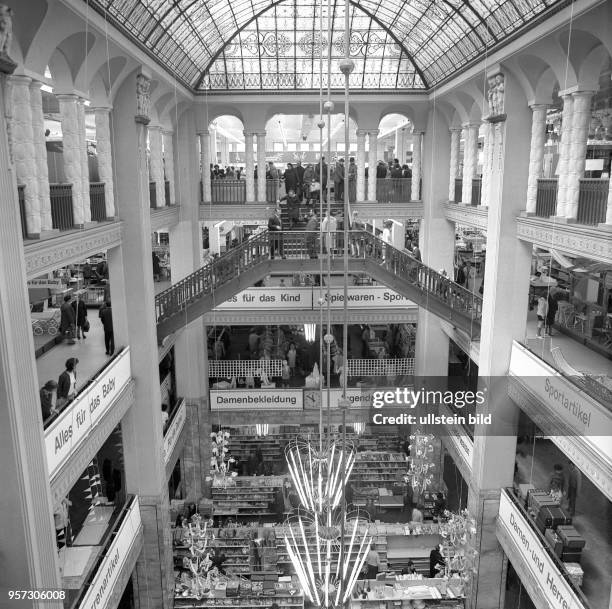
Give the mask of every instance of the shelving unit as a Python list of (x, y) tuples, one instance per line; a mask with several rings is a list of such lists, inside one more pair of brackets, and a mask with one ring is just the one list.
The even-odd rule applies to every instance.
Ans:
[(395, 485), (403, 484), (403, 475), (407, 468), (406, 459), (404, 454), (375, 451), (358, 452), (350, 479), (354, 487), (389, 487)]
[[(229, 597), (207, 597), (200, 599), (191, 597), (175, 596), (174, 606), (186, 609), (213, 609), (217, 608), (232, 609), (237, 608), (246, 609), (255, 608), (260, 609), (271, 608), (274, 603), (283, 608), (302, 609), (304, 605), (304, 598), (301, 591), (291, 595), (285, 584), (274, 582), (241, 582), (238, 595)], [(269, 586), (254, 586), (259, 583), (273, 585)], [(246, 589), (247, 584), (250, 589)]]
[(212, 490), (213, 510), (213, 516), (231, 516), (245, 520), (251, 519), (255, 520), (262, 516), (274, 516), (273, 505), (276, 492), (283, 486), (284, 478), (277, 476), (259, 476), (257, 477), (237, 477), (230, 480), (226, 486), (213, 486)]

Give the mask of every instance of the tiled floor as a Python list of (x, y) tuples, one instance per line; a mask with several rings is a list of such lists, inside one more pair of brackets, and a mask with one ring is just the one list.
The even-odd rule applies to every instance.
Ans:
[[(591, 609), (605, 609), (609, 607), (612, 577), (612, 504), (583, 474), (582, 481), (582, 488), (576, 503), (576, 514), (572, 523), (587, 542), (583, 551), (581, 565), (584, 571), (583, 591), (588, 599)], [(555, 463), (567, 464), (567, 457), (561, 453), (550, 440), (535, 440), (530, 446), (523, 446), (524, 455), (517, 455), (520, 482), (531, 483), (537, 488), (548, 489), (550, 477)]]

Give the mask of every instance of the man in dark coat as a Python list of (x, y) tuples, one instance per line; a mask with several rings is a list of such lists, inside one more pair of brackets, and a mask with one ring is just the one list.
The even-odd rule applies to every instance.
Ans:
[(323, 196), (325, 203), (327, 200), (327, 194), (326, 190), (327, 186), (328, 171), (328, 167), (325, 161), (325, 157), (322, 157), (322, 165), (321, 162), (316, 163), (315, 168), (315, 181), (319, 183), (321, 188), (323, 189)]
[(76, 337), (80, 340), (82, 332), (83, 339), (87, 338), (86, 337), (87, 317), (87, 308), (85, 303), (82, 299), (78, 298), (76, 300), (72, 301), (71, 305), (74, 309), (76, 321)]
[(376, 175), (377, 179), (381, 179), (386, 178), (387, 173), (387, 169), (386, 165), (383, 161), (379, 161), (377, 166), (376, 169)]
[(269, 217), (268, 223), (270, 254), (270, 258), (274, 259), (276, 251), (282, 256), (283, 255), (282, 246), (282, 235), (280, 232), (282, 229), (282, 225), (279, 213), (275, 208)]
[(285, 188), (285, 192), (294, 191), (292, 192), (297, 193), (298, 189), (298, 176), (292, 164), (288, 163), (284, 174)]
[(112, 315), (111, 301), (107, 301), (100, 309), (99, 316), (103, 325), (106, 351), (106, 355), (113, 355), (115, 349), (113, 324)]
[(76, 321), (76, 314), (74, 309), (71, 304), (72, 296), (68, 294), (64, 297), (64, 301), (60, 308), (61, 317), (60, 320), (60, 334), (67, 339), (69, 344), (75, 344), (74, 335), (75, 337)]
[(334, 178), (334, 196), (336, 201), (342, 201), (344, 198), (344, 181), (345, 183), (344, 159), (339, 159), (335, 166), (334, 171), (333, 180)]
[(547, 297), (548, 305), (548, 310), (546, 318), (546, 328), (547, 332), (551, 337), (553, 334), (552, 329), (554, 324), (558, 308), (558, 303), (556, 299), (549, 290)]
[(42, 414), (43, 418), (43, 422), (51, 416), (54, 411), (53, 402), (53, 394), (56, 390), (58, 385), (55, 381), (49, 379), (40, 391), (40, 398)]
[(317, 232), (319, 229), (319, 223), (318, 218), (315, 211), (313, 211), (306, 225), (305, 230), (308, 234), (306, 239), (307, 247), (310, 258), (317, 258), (316, 244)]
[(298, 185), (297, 193), (300, 202), (302, 201), (304, 192), (304, 177), (305, 169), (302, 165), (301, 161), (298, 161), (295, 169), (296, 175), (297, 173)]

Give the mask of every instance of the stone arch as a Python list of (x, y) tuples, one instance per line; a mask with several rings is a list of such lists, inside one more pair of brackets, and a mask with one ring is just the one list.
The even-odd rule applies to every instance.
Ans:
[[(90, 31), (76, 31), (71, 35), (63, 39), (57, 46), (57, 50), (63, 54), (70, 69), (73, 82), (77, 85), (76, 80), (78, 73), (82, 68), (88, 74), (88, 58), (90, 53), (96, 42), (97, 36)], [(80, 89), (84, 91), (87, 89)]]
[(553, 71), (549, 66), (541, 75), (537, 82), (533, 98), (535, 103), (552, 103), (552, 99), (553, 91), (558, 84), (558, 79)]
[[(48, 65), (52, 80), (55, 93), (70, 93), (74, 92), (74, 83), (70, 67), (63, 53), (56, 49), (52, 54), (49, 60)], [(42, 72), (44, 74), (44, 67)]]
[(531, 61), (537, 60), (539, 68), (542, 68), (542, 64), (549, 67), (554, 73), (559, 84), (562, 89), (568, 88), (576, 84), (577, 80), (576, 73), (571, 62), (567, 62), (567, 56), (563, 48), (557, 39), (548, 37), (544, 43), (539, 43), (530, 47), (529, 51), (526, 55), (528, 62), (532, 57)]
[(22, 0), (4, 0), (4, 4), (12, 8), (14, 13), (13, 20), (13, 48), (10, 56), (19, 63), (23, 64), (31, 44), (47, 14), (48, 8), (48, 2), (45, 0), (28, 0), (27, 5), (27, 11), (23, 11), (26, 3)]
[(88, 90), (89, 99), (93, 107), (106, 107), (111, 105), (111, 102), (106, 85), (99, 71), (91, 81)]
[(602, 69), (610, 59), (610, 55), (605, 47), (600, 44), (591, 51), (583, 60), (578, 69), (578, 81), (584, 90), (592, 90), (597, 91), (599, 88), (599, 80)]
[(591, 33), (579, 28), (574, 27), (565, 29), (558, 34), (557, 39), (559, 44), (577, 76), (576, 81), (572, 84), (579, 84), (583, 89), (583, 84), (580, 79), (579, 72), (581, 65), (584, 65), (584, 59), (588, 56), (601, 45), (601, 40)]
[[(78, 72), (75, 78), (75, 85), (77, 89), (84, 91), (88, 90), (91, 82), (99, 73), (105, 81), (107, 89), (110, 90), (112, 83), (123, 67), (128, 63), (127, 55), (109, 43), (107, 51), (107, 43), (105, 38), (101, 36), (97, 38), (93, 46), (85, 59), (82, 63)], [(110, 83), (109, 81), (109, 69), (111, 73)]]
[(444, 98), (444, 102), (451, 108), (454, 114), (453, 121), (458, 121), (458, 127), (465, 123), (469, 122), (469, 113), (460, 100), (456, 97), (457, 96), (453, 93)]

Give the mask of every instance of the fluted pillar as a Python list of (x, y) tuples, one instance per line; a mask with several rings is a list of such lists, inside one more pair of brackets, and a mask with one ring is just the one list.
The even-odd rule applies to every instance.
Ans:
[(449, 184), (449, 189), (448, 193), (449, 201), (454, 201), (455, 197), (455, 180), (457, 177), (459, 167), (460, 147), (461, 128), (451, 128), (450, 131), (451, 135), (450, 150)]
[(202, 191), (203, 202), (211, 203), (212, 198), (211, 175), (210, 166), (211, 162), (210, 147), (210, 132), (207, 130), (203, 130), (198, 133), (200, 141), (200, 156)]
[(30, 85), (30, 103), (32, 118), (32, 130), (35, 154), (37, 184), (38, 204), (40, 211), (41, 232), (53, 230), (52, 221), (46, 143), (41, 88), (42, 83), (38, 81), (32, 81)]
[(377, 188), (376, 190), (377, 149), (377, 138), (379, 131), (377, 129), (368, 131), (368, 186), (367, 201), (376, 201), (377, 197), (376, 196)]
[(156, 207), (161, 207), (165, 206), (165, 200), (163, 166), (162, 137), (161, 126), (153, 126), (149, 125), (148, 129), (150, 154), (150, 180), (155, 183), (156, 199)]
[(365, 166), (366, 162), (365, 143), (366, 131), (364, 130), (358, 129), (356, 133), (357, 137), (357, 154), (356, 163), (357, 167), (356, 186), (356, 198), (357, 202), (362, 202), (365, 198)]
[(255, 197), (254, 160), (254, 149), (253, 144), (254, 134), (246, 131), (244, 131), (245, 143), (245, 153), (246, 195), (246, 202), (248, 203), (255, 202), (256, 198)]
[(573, 220), (577, 219), (580, 187), (580, 179), (584, 177), (589, 127), (591, 120), (591, 102), (593, 95), (593, 91), (580, 91), (572, 94), (573, 104), (573, 112), (570, 145), (568, 159), (568, 171), (566, 185), (567, 189), (566, 196), (565, 217)]
[(413, 145), (412, 168), (411, 191), (411, 200), (416, 201), (420, 200), (421, 167), (422, 163), (422, 147), (423, 133), (418, 131), (413, 131), (412, 137)]
[(79, 159), (81, 166), (81, 187), (83, 206), (83, 217), (85, 225), (91, 221), (90, 191), (89, 174), (89, 167), (87, 149), (86, 131), (85, 122), (85, 99), (79, 98), (77, 102), (78, 135), (79, 145)]
[(462, 191), (462, 203), (471, 205), (472, 191), (472, 180), (476, 174), (477, 165), (478, 137), (479, 125), (474, 123), (469, 123), (465, 125), (464, 157)]
[(569, 170), (569, 156), (572, 126), (573, 108), (573, 99), (571, 94), (563, 94), (561, 97), (563, 101), (563, 107), (561, 123), (561, 136), (559, 148), (559, 159), (557, 169), (558, 181), (556, 217), (565, 217), (566, 213), (567, 185), (567, 178)]
[(483, 123), (484, 136), (483, 145), (483, 164), (482, 171), (481, 194), (480, 205), (485, 206), (489, 206), (490, 196), (490, 178), (492, 169), (493, 151), (494, 128), (492, 124), (485, 120)]
[(98, 169), (100, 181), (104, 183), (105, 204), (106, 218), (111, 220), (115, 215), (113, 170), (110, 125), (109, 119), (111, 108), (107, 107), (98, 107), (94, 109), (96, 132), (96, 147), (98, 162)]
[(264, 130), (263, 132), (256, 132), (257, 140), (257, 164), (258, 168), (257, 189), (257, 200), (260, 202), (266, 202), (267, 199), (266, 190), (266, 134)]
[(25, 202), (25, 213), (27, 234), (35, 238), (40, 236), (41, 228), (40, 205), (38, 195), (38, 184), (36, 172), (36, 160), (32, 124), (32, 115), (30, 101), (30, 88), (31, 78), (24, 76), (10, 76), (13, 108), (12, 117), (12, 130), (14, 141), (13, 147), (14, 161), (17, 183), (25, 186), (24, 192)]
[(75, 227), (82, 227), (84, 223), (83, 203), (81, 177), (82, 166), (80, 160), (79, 127), (77, 105), (77, 96), (73, 94), (57, 95), (59, 103), (62, 130), (63, 152), (64, 170), (66, 181), (72, 185), (72, 198), (73, 220)]
[(532, 116), (531, 139), (529, 166), (529, 171), (527, 191), (526, 208), (527, 213), (535, 214), (537, 197), (538, 180), (542, 175), (546, 136), (546, 114), (548, 106), (545, 104), (531, 104)]
[[(169, 181), (169, 199), (167, 203), (169, 205), (175, 205), (176, 201), (175, 192), (175, 177), (174, 154), (173, 130), (162, 129), (163, 151), (164, 173), (165, 180)], [(164, 197), (165, 195), (165, 188), (164, 190)]]

